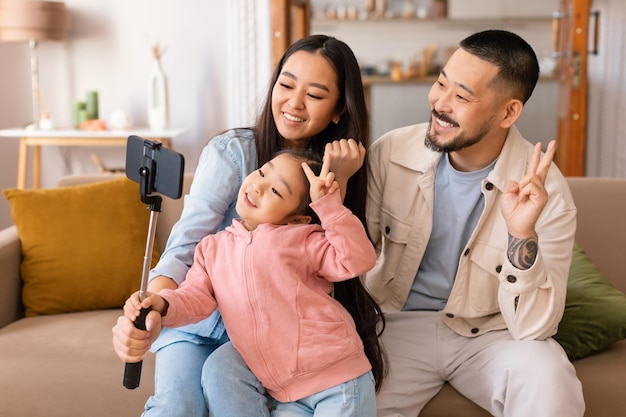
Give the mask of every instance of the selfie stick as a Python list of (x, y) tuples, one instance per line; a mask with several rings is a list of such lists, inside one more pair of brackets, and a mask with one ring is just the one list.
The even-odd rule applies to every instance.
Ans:
[[(142, 277), (139, 295), (140, 300), (143, 301), (147, 292), (148, 275), (150, 270), (152, 255), (152, 251), (155, 238), (158, 214), (161, 210), (161, 206), (162, 198), (157, 195), (151, 195), (154, 184), (156, 168), (156, 163), (150, 156), (154, 143), (148, 141), (144, 141), (144, 148), (143, 166), (139, 169), (140, 179), (140, 183), (141, 201), (149, 205), (150, 218), (148, 234), (144, 257)], [(128, 389), (136, 389), (139, 385), (143, 360), (135, 363), (126, 363), (123, 382), (124, 387)], [(151, 308), (142, 308), (139, 315), (134, 322), (135, 327), (142, 330), (146, 330), (145, 320), (147, 315)]]

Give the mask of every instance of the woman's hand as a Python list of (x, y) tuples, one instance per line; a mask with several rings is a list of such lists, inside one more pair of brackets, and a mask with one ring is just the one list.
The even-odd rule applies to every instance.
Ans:
[[(139, 298), (139, 291), (129, 297), (124, 306), (124, 315), (119, 317), (116, 324), (112, 329), (113, 337), (113, 347), (116, 353), (121, 360), (127, 363), (133, 363), (141, 361), (148, 351), (154, 341), (159, 335), (162, 329), (160, 312), (165, 304), (165, 301), (158, 295), (151, 294), (142, 301)], [(147, 308), (154, 307), (146, 316), (146, 330), (142, 330), (135, 327), (134, 323), (140, 313), (141, 308)]]
[(341, 190), (342, 200), (345, 196), (345, 192), (347, 188), (347, 183), (350, 177), (356, 173), (363, 164), (365, 157), (366, 150), (362, 143), (352, 139), (342, 139), (326, 144), (325, 154), (331, 157), (330, 171), (333, 172)]
[(148, 351), (151, 345), (161, 332), (161, 315), (156, 311), (150, 311), (146, 318), (146, 326), (147, 330), (142, 330), (138, 329), (134, 326), (134, 322), (124, 315), (119, 317), (116, 324), (112, 329), (113, 337), (113, 348), (120, 359), (124, 362), (129, 363), (133, 363), (141, 361)]

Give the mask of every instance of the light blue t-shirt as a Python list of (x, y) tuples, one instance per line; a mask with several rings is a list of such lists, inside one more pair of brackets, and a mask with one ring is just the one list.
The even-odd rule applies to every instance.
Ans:
[[(237, 195), (244, 178), (257, 167), (257, 154), (253, 131), (248, 129), (237, 129), (228, 131), (212, 139), (202, 150), (189, 194), (184, 197), (184, 208), (180, 218), (173, 227), (165, 248), (157, 265), (150, 273), (150, 279), (160, 275), (171, 277), (180, 285), (192, 263), (196, 245), (206, 235), (218, 232), (228, 226), (237, 215), (235, 208)], [(223, 335), (225, 330), (220, 313), (217, 309), (211, 316), (197, 323), (176, 328), (164, 328), (159, 337), (153, 344), (151, 350), (155, 351), (162, 347), (178, 341), (189, 341), (195, 343), (205, 343), (219, 340)]]
[(463, 172), (455, 170), (450, 163), (448, 153), (444, 153), (438, 164), (435, 181), (432, 232), (409, 295), (402, 310), (442, 310), (447, 303), (455, 278), (461, 253), (464, 249), (479, 219), (484, 207), (484, 197), (481, 191), (481, 184), (495, 165), (495, 161), (481, 171)]

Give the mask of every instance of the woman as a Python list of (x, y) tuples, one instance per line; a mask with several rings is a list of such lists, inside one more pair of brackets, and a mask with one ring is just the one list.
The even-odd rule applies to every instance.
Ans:
[(334, 417), (376, 417), (375, 389), (371, 369), (353, 319), (331, 296), (334, 284), (368, 272), (376, 263), (376, 254), (363, 225), (343, 204), (327, 156), (323, 164), (316, 154), (306, 150), (286, 149), (245, 178), (241, 186), (236, 208), (240, 217), (224, 230), (204, 237), (195, 249), (194, 262), (185, 279), (177, 289), (146, 294), (142, 301), (137, 291), (126, 302), (124, 312), (130, 320), (135, 321), (143, 308), (150, 308), (161, 313), (163, 324), (172, 327), (195, 322), (207, 317), (219, 308), (231, 341), (249, 368), (274, 400), (274, 414), (312, 416), (332, 408)]
[[(279, 62), (270, 82), (270, 92), (254, 128), (230, 130), (211, 140), (202, 152), (189, 195), (185, 197), (183, 213), (173, 229), (161, 259), (152, 272), (148, 290), (153, 293), (163, 289), (175, 289), (183, 280), (192, 262), (195, 246), (206, 235), (224, 229), (237, 215), (235, 207), (238, 190), (244, 178), (283, 148), (308, 148), (321, 155), (325, 152), (332, 155), (331, 169), (341, 189), (345, 204), (364, 223), (366, 187), (366, 172), (363, 163), (369, 128), (363, 90), (358, 63), (349, 47), (337, 39), (322, 35), (314, 35), (301, 39), (290, 46)], [(113, 329), (113, 344), (117, 354), (125, 362), (140, 361), (151, 342), (156, 352), (155, 395), (148, 400), (144, 416), (208, 416), (208, 406), (217, 415), (223, 415), (218, 409), (219, 405), (205, 404), (205, 394), (219, 392), (207, 386), (218, 388), (222, 385), (219, 379), (203, 375), (206, 369), (217, 371), (216, 366), (202, 367), (215, 349), (229, 340), (218, 312), (199, 323), (175, 329), (161, 329), (160, 316), (155, 312), (148, 315), (146, 322), (149, 333), (148, 341), (145, 332), (135, 329), (131, 321), (122, 316)], [(372, 300), (342, 300), (342, 294), (351, 293), (343, 288), (361, 284), (357, 278), (335, 288), (335, 296), (353, 314), (381, 314), (379, 308), (362, 308)], [(370, 362), (380, 357), (376, 328), (359, 329)], [(244, 376), (255, 378), (245, 367), (240, 369), (242, 375), (228, 374), (232, 379), (226, 386), (239, 390), (237, 385)], [(265, 401), (263, 396), (251, 395), (251, 401)], [(248, 402), (243, 398), (234, 401), (230, 401), (245, 406)], [(231, 356), (239, 360), (236, 350)], [(206, 380), (204, 391), (200, 380)], [(224, 407), (232, 406), (227, 401)]]

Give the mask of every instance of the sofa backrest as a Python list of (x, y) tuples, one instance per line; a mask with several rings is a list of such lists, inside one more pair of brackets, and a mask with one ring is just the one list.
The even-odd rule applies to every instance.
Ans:
[(626, 244), (626, 178), (572, 177), (566, 177), (577, 207), (577, 223), (576, 240), (589, 257), (603, 273), (607, 275), (615, 286), (623, 292), (626, 293)]
[[(164, 249), (167, 239), (174, 224), (180, 217), (183, 208), (184, 196), (188, 194), (193, 177), (192, 173), (184, 173), (183, 184), (182, 197), (176, 200), (167, 197), (163, 197), (161, 206), (161, 210), (157, 218), (157, 224), (156, 239), (160, 249)], [(100, 173), (98, 174), (68, 175), (60, 177), (57, 182), (56, 186), (68, 186), (84, 184), (107, 180), (124, 175), (116, 173), (112, 174), (106, 173)], [(140, 197), (138, 192), (138, 200)]]
[[(623, 252), (626, 248), (626, 179), (586, 177), (566, 177), (577, 207), (577, 223), (576, 240), (590, 258), (611, 280), (613, 284), (626, 294), (626, 256)], [(157, 241), (165, 242), (171, 228), (181, 214), (183, 201), (164, 199), (157, 229)], [(184, 195), (188, 192), (190, 184), (193, 178), (192, 174), (186, 174), (184, 181)]]
[[(624, 252), (626, 244), (626, 178), (570, 177), (566, 177), (577, 207), (577, 223), (576, 240), (599, 269), (609, 277), (614, 285), (626, 294), (626, 256)], [(183, 197), (177, 200), (163, 197), (162, 210), (158, 215), (156, 238), (160, 248), (163, 249), (172, 227), (179, 217), (182, 211), (185, 195), (188, 194), (193, 177), (192, 173), (186, 173), (183, 182)], [(101, 174), (90, 176), (70, 176), (62, 178), (59, 183), (63, 185), (90, 182), (111, 177)]]

